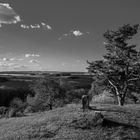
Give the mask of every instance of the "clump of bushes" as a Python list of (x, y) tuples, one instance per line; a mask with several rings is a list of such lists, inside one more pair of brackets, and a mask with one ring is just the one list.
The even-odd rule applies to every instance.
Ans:
[(14, 98), (10, 103), (10, 105), (8, 113), (8, 117), (19, 117), (24, 116), (24, 113), (23, 113), (26, 107), (27, 107), (27, 103), (22, 101), (20, 98)]
[(3, 106), (1, 106), (0, 109), (0, 118), (5, 117), (8, 111), (8, 108)]

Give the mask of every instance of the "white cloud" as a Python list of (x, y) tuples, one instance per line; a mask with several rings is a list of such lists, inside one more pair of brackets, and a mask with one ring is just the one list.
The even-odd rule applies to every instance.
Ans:
[(67, 35), (69, 34), (64, 34), (65, 37), (69, 36)]
[(12, 7), (10, 7), (10, 5), (6, 3), (0, 3), (0, 26), (1, 28), (2, 24), (15, 24), (21, 21), (21, 19), (19, 15), (14, 11)]
[(41, 28), (45, 30), (52, 30), (52, 27), (51, 26), (46, 24), (47, 23), (41, 22), (40, 24), (36, 24), (32, 25), (33, 24), (29, 25), (21, 24), (20, 27), (24, 29), (41, 29)]
[(50, 25), (46, 25), (46, 27), (48, 30), (52, 30), (52, 27)]
[(39, 29), (40, 27), (40, 25), (38, 24), (34, 24), (36, 25), (30, 25), (30, 28), (33, 29)]
[(64, 38), (70, 37), (75, 36), (73, 37), (78, 37), (88, 34), (90, 34), (90, 32), (82, 32), (79, 30), (73, 30), (68, 33), (63, 34), (63, 36), (58, 38), (58, 40), (62, 40)]
[(42, 27), (45, 29), (52, 30), (52, 27), (51, 26), (46, 24), (47, 23), (41, 22)]
[(30, 63), (34, 63), (38, 64), (40, 62), (37, 60), (33, 60), (35, 59), (29, 61)]
[(31, 57), (40, 57), (40, 55), (38, 54), (25, 54), (25, 56), (26, 58)]
[(73, 30), (75, 31), (71, 31), (74, 36), (82, 36), (84, 34), (82, 32), (78, 30)]
[(41, 21), (41, 25), (44, 26), (47, 24), (43, 22), (42, 23)]
[(21, 24), (20, 27), (24, 29), (28, 29), (31, 28), (27, 25)]
[(9, 61), (9, 59), (8, 58), (4, 58), (1, 60), (5, 61)]
[(33, 25), (29, 25), (21, 24), (20, 27), (24, 29), (39, 29), (40, 27), (40, 25), (38, 24)]

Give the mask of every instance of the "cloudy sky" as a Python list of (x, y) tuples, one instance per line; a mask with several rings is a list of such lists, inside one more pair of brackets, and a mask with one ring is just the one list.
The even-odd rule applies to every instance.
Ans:
[[(113, 30), (125, 24), (135, 24), (140, 23), (140, 7), (140, 0), (0, 0), (0, 71), (9, 70), (42, 70), (65, 71), (85, 71), (87, 66), (86, 60), (93, 60), (100, 59), (105, 54), (104, 43), (103, 45), (104, 39), (102, 34), (109, 29)], [(136, 34), (138, 35), (134, 38), (134, 42), (138, 45), (138, 50), (140, 45), (140, 34)]]

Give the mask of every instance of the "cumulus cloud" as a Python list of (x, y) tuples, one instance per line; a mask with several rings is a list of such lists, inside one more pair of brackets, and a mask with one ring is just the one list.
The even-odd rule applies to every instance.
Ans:
[(45, 29), (52, 30), (52, 27), (51, 26), (46, 24), (47, 23), (41, 22), (42, 27)]
[(37, 60), (33, 60), (35, 59), (29, 61), (30, 63), (34, 63), (38, 64), (40, 62)]
[(2, 24), (15, 24), (21, 21), (21, 20), (20, 16), (16, 13), (12, 7), (9, 6), (11, 5), (4, 3), (0, 3), (0, 26), (1, 28)]
[(63, 37), (59, 37), (58, 40), (62, 40), (64, 38), (75, 36), (73, 37), (79, 37), (90, 33), (88, 32), (82, 32), (79, 30), (72, 30), (68, 33), (66, 33), (61, 36)]
[(31, 28), (27, 25), (21, 24), (20, 27), (24, 29), (28, 29)]
[(75, 36), (82, 36), (84, 34), (82, 32), (78, 30), (74, 30), (73, 32), (72, 30), (72, 34)]
[(25, 54), (25, 56), (26, 58), (31, 57), (40, 57), (40, 55), (38, 54)]
[(30, 28), (33, 29), (39, 29), (40, 27), (40, 25), (38, 24), (34, 24), (36, 25), (30, 25)]
[(41, 22), (40, 24), (36, 24), (32, 25), (33, 24), (29, 25), (21, 24), (20, 27), (24, 29), (41, 29), (48, 30), (52, 30), (52, 27), (51, 26), (46, 24), (47, 23)]

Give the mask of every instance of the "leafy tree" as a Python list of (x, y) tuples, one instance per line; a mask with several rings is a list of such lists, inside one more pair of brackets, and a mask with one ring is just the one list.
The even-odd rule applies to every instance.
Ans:
[(28, 100), (28, 101), (31, 106), (35, 106), (35, 107), (40, 109), (41, 108), (46, 106), (50, 106), (49, 107), (52, 111), (52, 107), (55, 101), (55, 99), (58, 95), (59, 97), (59, 87), (58, 83), (51, 79), (43, 78), (40, 79), (35, 81), (31, 86), (31, 88), (35, 94), (35, 96), (34, 97), (30, 97)]
[(139, 25), (138, 24), (134, 25), (127, 24), (119, 28), (118, 30), (114, 31), (108, 31), (103, 34), (104, 37), (106, 41), (104, 44), (107, 52), (103, 57), (105, 59), (89, 62), (88, 63), (89, 65), (87, 69), (90, 73), (94, 75), (94, 79), (99, 82), (107, 88), (111, 88), (111, 92), (115, 92), (118, 100), (119, 105), (124, 105), (126, 94), (131, 93), (129, 92), (137, 89), (136, 84), (137, 86), (136, 82), (140, 79), (140, 53), (136, 49), (136, 45), (130, 44), (129, 40), (137, 33)]

